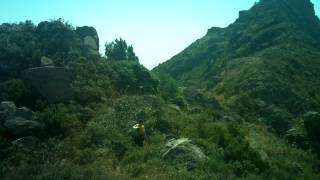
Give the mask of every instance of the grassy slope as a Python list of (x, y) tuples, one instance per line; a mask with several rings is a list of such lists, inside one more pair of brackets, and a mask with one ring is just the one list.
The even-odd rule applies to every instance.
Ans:
[[(33, 179), (64, 179), (103, 179), (107, 178), (114, 179), (207, 179), (232, 178), (264, 179), (269, 177), (295, 179), (313, 179), (319, 177), (313, 169), (318, 163), (312, 154), (290, 147), (287, 143), (271, 134), (262, 126), (245, 123), (238, 119), (227, 120), (217, 116), (212, 116), (212, 112), (189, 113), (185, 111), (177, 111), (158, 97), (153, 95), (141, 95), (137, 96), (124, 96), (96, 106), (90, 119), (86, 119), (87, 123), (74, 124), (75, 118), (72, 123), (68, 125), (68, 135), (63, 138), (56, 137), (45, 140), (38, 146), (31, 149), (11, 149), (7, 158), (1, 163), (3, 179), (21, 179), (21, 177)], [(188, 172), (182, 165), (172, 164), (161, 159), (162, 149), (167, 139), (172, 137), (188, 137), (194, 140), (209, 157), (208, 161), (194, 170)], [(147, 114), (146, 128), (151, 141), (143, 148), (136, 147), (132, 144), (129, 131), (131, 125), (135, 123), (134, 114), (143, 109)], [(64, 120), (76, 115), (79, 110), (72, 105), (59, 105), (55, 114), (60, 114)], [(55, 108), (50, 107), (42, 113), (48, 113)], [(63, 109), (67, 109), (67, 113), (59, 113)], [(80, 124), (85, 125), (79, 128)]]

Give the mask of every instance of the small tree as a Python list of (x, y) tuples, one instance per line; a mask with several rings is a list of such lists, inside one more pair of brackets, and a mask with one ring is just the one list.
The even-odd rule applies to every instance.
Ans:
[(130, 45), (127, 49), (127, 59), (129, 60), (138, 61), (138, 58), (135, 54), (134, 49), (133, 51), (133, 46)]
[(123, 60), (134, 61), (138, 61), (138, 57), (135, 54), (132, 46), (130, 45), (129, 47), (126, 42), (126, 41), (121, 38), (119, 39), (117, 39), (110, 43), (106, 43), (105, 46), (105, 54), (109, 60)]

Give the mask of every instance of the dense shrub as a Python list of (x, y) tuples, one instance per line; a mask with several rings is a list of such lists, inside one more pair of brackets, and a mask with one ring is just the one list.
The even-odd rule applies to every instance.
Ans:
[(17, 103), (22, 101), (22, 100), (29, 92), (29, 90), (23, 82), (22, 80), (18, 79), (11, 79), (9, 80), (4, 82), (0, 84), (1, 94), (1, 99), (4, 100), (12, 101), (17, 102)]
[(223, 148), (223, 160), (233, 165), (234, 172), (239, 176), (245, 176), (248, 172), (255, 173), (260, 173), (265, 171), (268, 167), (268, 163), (263, 160), (258, 152), (250, 146), (245, 136), (244, 132), (241, 131), (241, 126), (234, 125), (230, 123), (225, 126), (225, 124), (219, 123), (214, 123), (204, 122), (199, 124), (198, 125), (198, 129), (199, 137), (207, 140), (214, 143)]
[(284, 110), (276, 107), (274, 106), (270, 106), (265, 110), (266, 112), (265, 116), (263, 119), (264, 122), (275, 130), (276, 133), (280, 135), (284, 135), (286, 132), (286, 131), (290, 129), (291, 127), (290, 115)]
[(45, 137), (58, 136), (62, 137), (67, 135), (71, 133), (71, 132), (80, 128), (81, 128), (81, 125), (75, 113), (70, 112), (70, 111), (67, 106), (66, 106), (62, 104), (54, 104), (47, 107), (41, 112), (37, 113), (36, 117), (39, 122), (42, 123), (43, 127), (41, 134), (40, 132), (40, 137)]
[(35, 35), (35, 25), (30, 21), (25, 21), (27, 22), (22, 22), (18, 24), (11, 24), (5, 23), (0, 26), (0, 50), (1, 48), (0, 55), (0, 82), (9, 78), (15, 77), (19, 76), (23, 69), (30, 67), (33, 63), (32, 55), (34, 50), (37, 49), (37, 45), (34, 42), (38, 39)]
[(176, 81), (169, 76), (164, 74), (156, 74), (157, 78), (159, 78), (159, 91), (162, 97), (166, 100), (174, 100), (179, 94), (179, 87), (177, 81)]

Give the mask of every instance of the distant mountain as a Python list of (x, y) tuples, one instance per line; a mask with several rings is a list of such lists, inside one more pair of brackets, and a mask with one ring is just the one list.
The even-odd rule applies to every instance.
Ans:
[(280, 126), (278, 120), (268, 117), (276, 111), (283, 111), (281, 121), (288, 120), (282, 128), (278, 127), (278, 132), (282, 134), (292, 126), (292, 120), (309, 111), (318, 111), (320, 106), (320, 78), (320, 22), (314, 11), (313, 4), (308, 0), (262, 0), (249, 10), (239, 12), (239, 18), (232, 24), (225, 28), (212, 27), (204, 37), (196, 41), (183, 51), (171, 59), (155, 68), (154, 72), (169, 74), (175, 79), (187, 86), (194, 86), (206, 92), (208, 96), (215, 97), (228, 108), (244, 117), (254, 119), (265, 118), (266, 123), (272, 121)]
[[(295, 46), (319, 49), (319, 33), (320, 23), (314, 12), (313, 6), (309, 0), (263, 0), (256, 4), (248, 11), (240, 11), (238, 19), (232, 24), (225, 28), (220, 28), (214, 27), (208, 30), (207, 34), (202, 38), (195, 42), (183, 51), (168, 61), (155, 68), (158, 71), (165, 72), (179, 80), (187, 81), (194, 77), (194, 73), (191, 78), (187, 74), (197, 69), (201, 66), (210, 67), (215, 64), (221, 59), (233, 59), (241, 57), (255, 56), (257, 53), (276, 46), (288, 47), (285, 50), (291, 51), (290, 47), (296, 48)], [(211, 70), (206, 70), (196, 76), (204, 78), (204, 74)]]

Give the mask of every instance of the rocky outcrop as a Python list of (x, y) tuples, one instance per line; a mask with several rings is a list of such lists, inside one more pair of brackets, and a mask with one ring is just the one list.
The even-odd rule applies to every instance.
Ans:
[(41, 58), (40, 66), (42, 67), (47, 66), (54, 66), (54, 64), (53, 60), (47, 57), (44, 56), (42, 57)]
[(83, 44), (83, 56), (89, 58), (95, 57), (99, 57), (99, 55), (97, 43), (93, 37), (91, 36), (86, 36), (85, 38), (84, 36), (83, 42), (84, 46)]
[(30, 135), (35, 134), (40, 130), (40, 125), (38, 122), (30, 120), (27, 120), (20, 117), (16, 117), (12, 119), (10, 119), (5, 121), (4, 125), (5, 129), (6, 127), (12, 136), (13, 135), (15, 137), (22, 137)]
[(76, 28), (76, 32), (80, 37), (81, 38), (83, 39), (84, 38), (87, 36), (89, 36), (93, 37), (96, 43), (96, 45), (98, 48), (99, 50), (99, 39), (96, 29), (94, 27), (86, 26), (81, 26), (83, 27), (78, 27)]
[(80, 37), (83, 41), (83, 46), (82, 53), (83, 51), (83, 56), (89, 58), (96, 58), (100, 56), (99, 53), (99, 38), (96, 29), (92, 27), (86, 26), (82, 26), (84, 27), (78, 27), (76, 28), (76, 32)]
[(50, 103), (60, 102), (62, 101), (69, 100), (72, 96), (72, 91), (70, 85), (73, 78), (72, 74), (68, 69), (61, 67), (54, 67), (48, 66), (46, 67), (41, 67), (28, 69), (23, 72), (23, 77), (22, 77), (27, 84), (31, 85), (32, 88), (36, 91), (45, 99)]
[(40, 129), (40, 124), (37, 122), (32, 120), (33, 113), (30, 109), (26, 107), (16, 108), (16, 106), (14, 102), (9, 101), (5, 101), (0, 103), (0, 109), (1, 109), (0, 113), (1, 117), (0, 126), (0, 135), (8, 134), (9, 136), (17, 138), (36, 134)]
[(188, 169), (192, 169), (194, 168), (200, 163), (207, 159), (207, 156), (202, 152), (200, 148), (193, 144), (191, 140), (187, 138), (181, 138), (179, 139), (173, 139), (167, 142), (165, 149), (163, 151), (162, 158), (172, 163), (185, 164)]
[(32, 119), (33, 113), (34, 112), (30, 109), (26, 107), (20, 107), (22, 108), (17, 108), (14, 116), (16, 117), (20, 117), (26, 119)]

